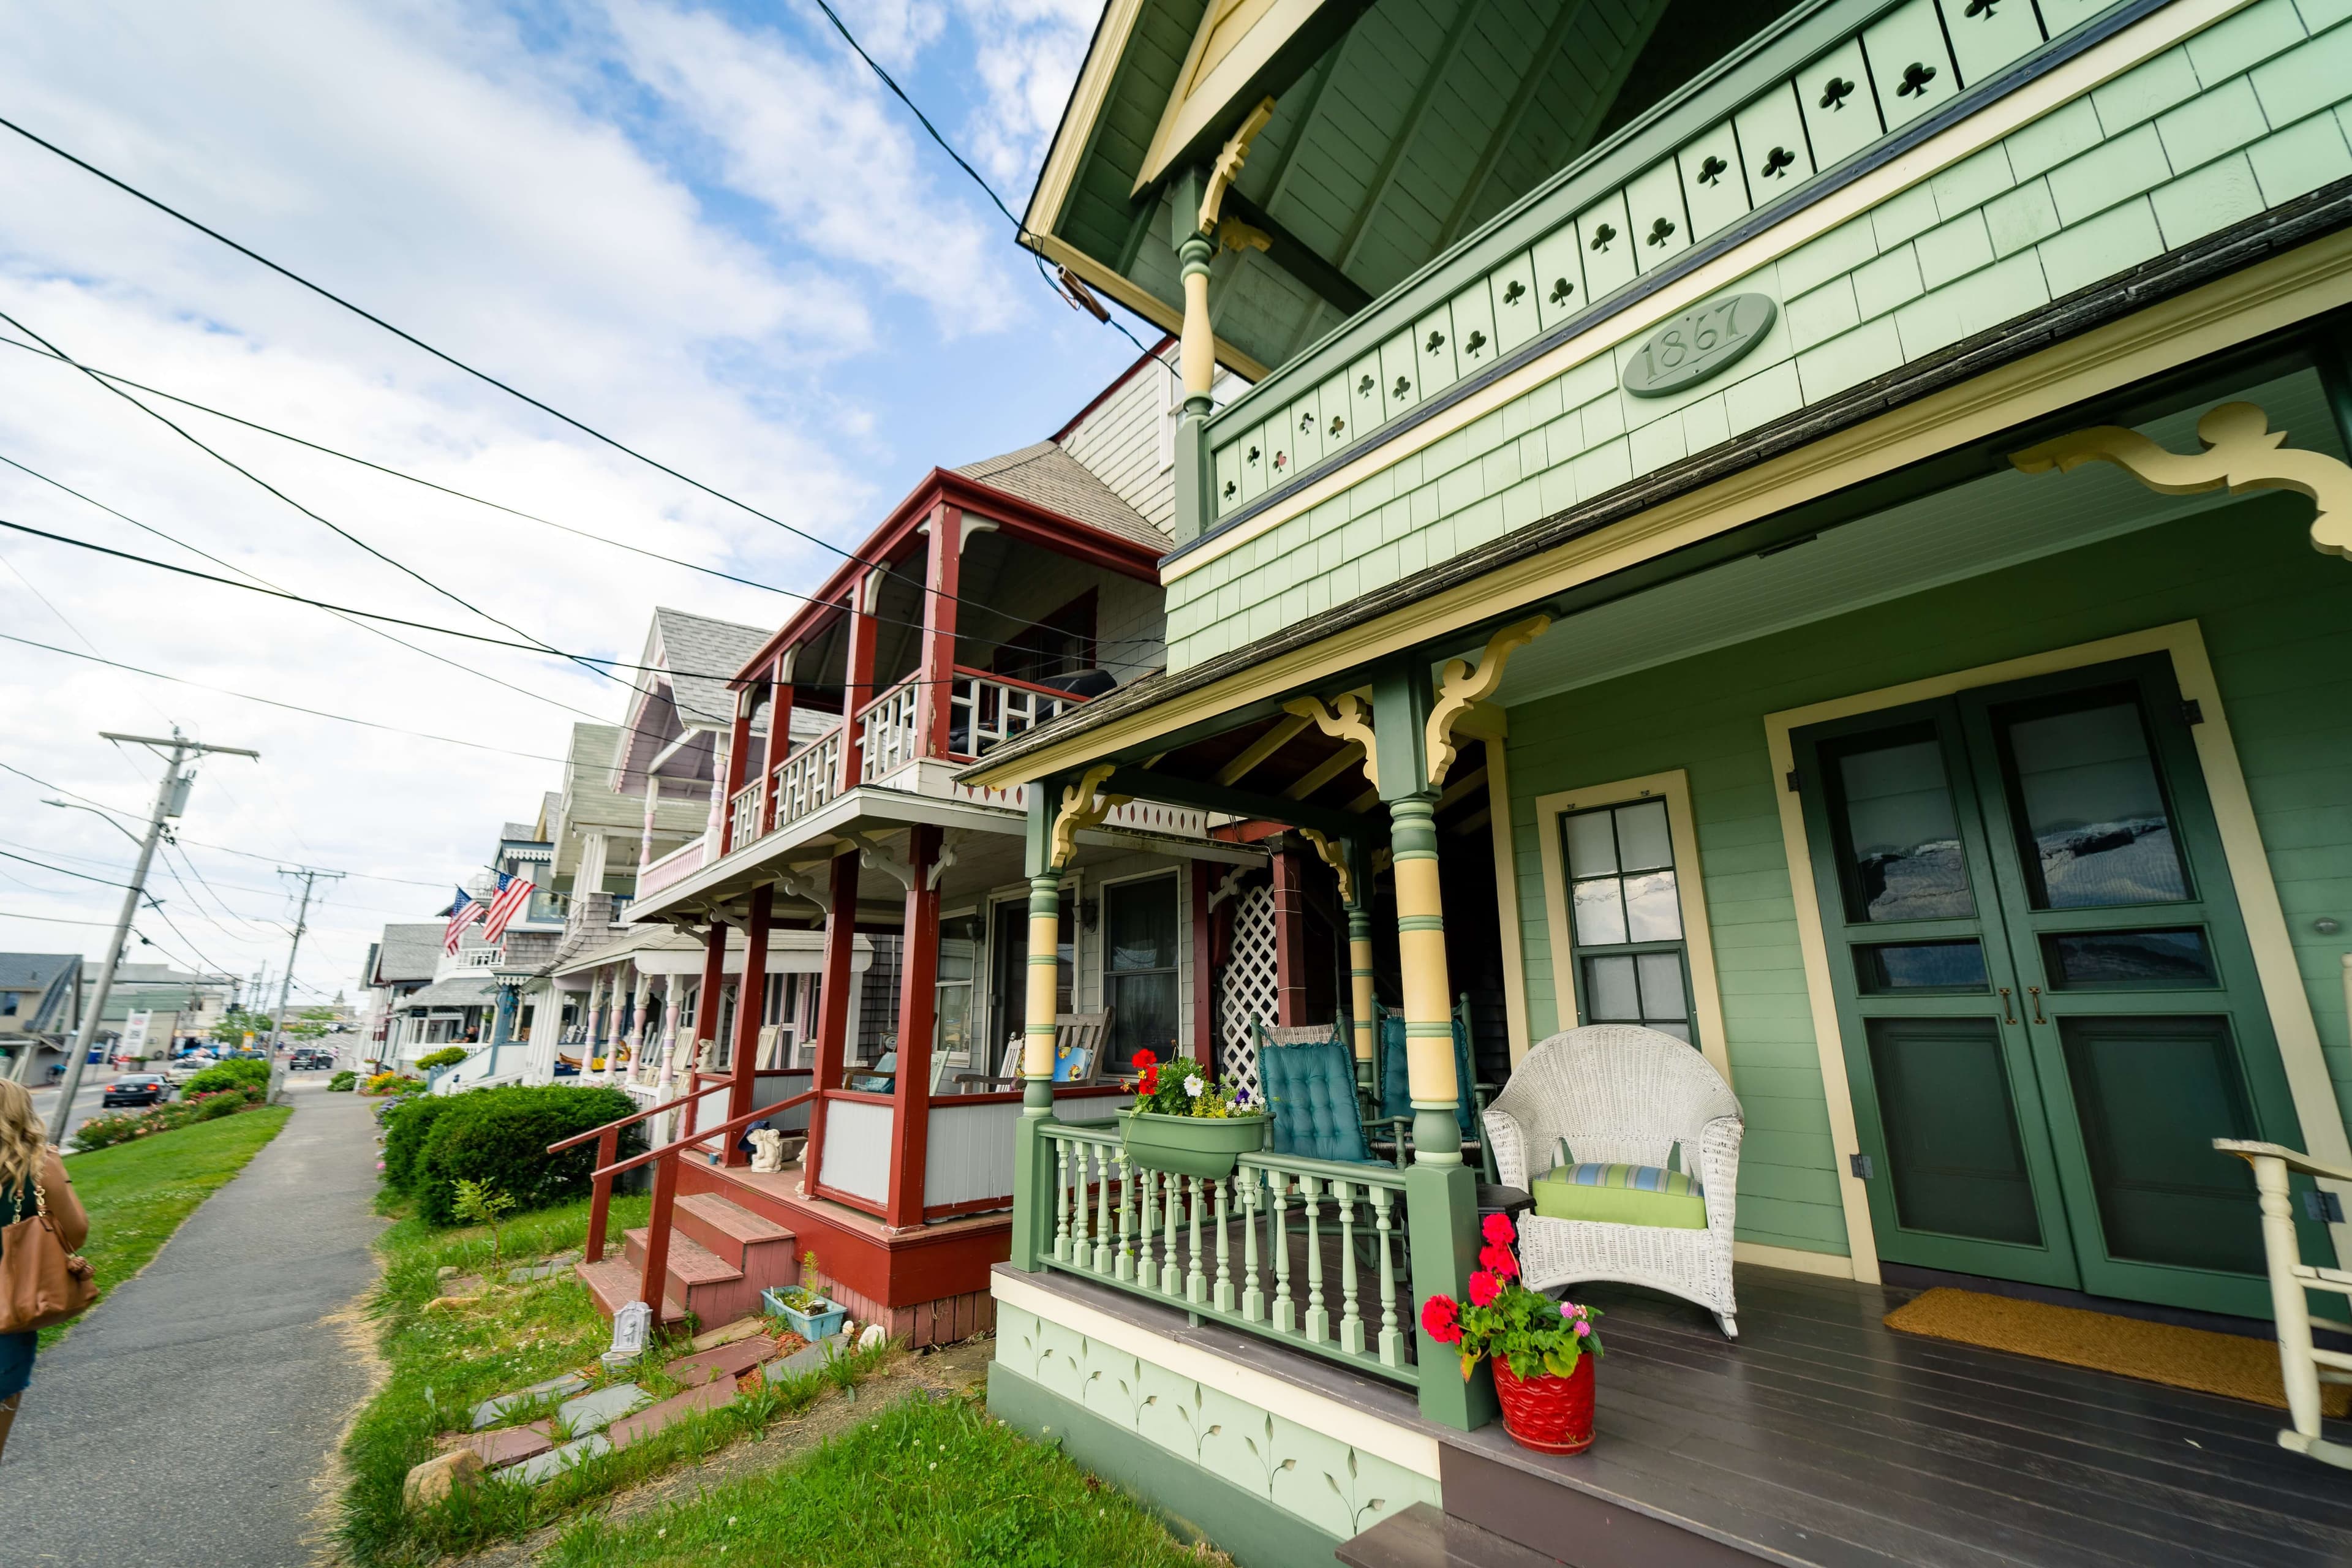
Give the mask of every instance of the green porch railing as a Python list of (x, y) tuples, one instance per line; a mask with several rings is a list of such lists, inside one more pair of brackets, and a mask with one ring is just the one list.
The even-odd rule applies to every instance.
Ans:
[(1146, 1171), (1131, 1165), (1112, 1124), (1047, 1121), (1038, 1129), (1041, 1173), (1051, 1184), (1051, 1237), (1044, 1236), (1044, 1213), (1034, 1215), (1039, 1264), (1136, 1294), (1399, 1384), (1416, 1388), (1405, 1217), (1406, 1172), (1383, 1167), (1274, 1155), (1243, 1155), (1230, 1179), (1208, 1179)]

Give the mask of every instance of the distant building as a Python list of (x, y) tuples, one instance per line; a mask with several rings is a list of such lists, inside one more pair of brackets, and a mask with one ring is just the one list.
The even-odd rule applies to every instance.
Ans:
[(72, 1031), (78, 1026), (83, 1002), (83, 962), (79, 954), (0, 953), (0, 1051), (6, 1054), (8, 1073), (21, 1081), (37, 1081), (51, 1064), (62, 1062)]

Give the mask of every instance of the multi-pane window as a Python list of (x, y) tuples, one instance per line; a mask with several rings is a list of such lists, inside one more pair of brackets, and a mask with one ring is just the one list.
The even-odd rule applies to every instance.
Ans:
[(970, 1061), (973, 988), (982, 929), (981, 917), (975, 913), (944, 919), (940, 924), (936, 976), (936, 1019), (933, 1049), (960, 1062)]
[(1149, 1049), (1163, 1061), (1174, 1058), (1178, 1026), (1177, 880), (1164, 876), (1106, 886), (1103, 890), (1103, 940), (1105, 1001), (1114, 1011), (1108, 1058), (1101, 1067), (1106, 1073), (1129, 1071), (1137, 1050)]
[(1687, 964), (1676, 868), (1666, 806), (1661, 798), (1564, 815), (1560, 826), (1570, 890), (1571, 921), (1580, 1023), (1638, 1023), (1688, 1041), (1693, 1039)]

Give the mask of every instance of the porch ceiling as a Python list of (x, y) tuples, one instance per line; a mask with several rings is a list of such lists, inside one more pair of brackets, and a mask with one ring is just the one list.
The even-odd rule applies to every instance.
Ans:
[(1248, 374), (1282, 363), (1571, 163), (1796, 5), (1793, 0), (1376, 0), (1266, 8), (1215, 0), (1146, 0), (1133, 10), (1113, 5), (1097, 38), (1087, 77), (1108, 65), (1108, 89), (1092, 100), (1083, 78), (1026, 221), (1041, 244), (1172, 331), (1181, 315), (1181, 284), (1169, 238), (1170, 176), (1210, 157), (1261, 96), (1275, 97), (1275, 114), (1255, 141), (1224, 211), (1270, 237), (1266, 250), (1221, 251), (1215, 264), (1216, 331), (1227, 361)]
[[(2063, 476), (1998, 472), (1912, 500), (1766, 555), (1743, 558), (1570, 616), (1517, 653), (1495, 700), (1507, 707), (1573, 688), (1601, 682), (1945, 584), (2234, 503), (2226, 492), (2177, 498), (2158, 495), (2111, 465), (2096, 464)], [(2345, 456), (2317, 375), (2305, 369), (2231, 395), (2261, 405), (2295, 446)], [(2195, 423), (2216, 398), (2136, 427), (2173, 450), (2196, 450)]]

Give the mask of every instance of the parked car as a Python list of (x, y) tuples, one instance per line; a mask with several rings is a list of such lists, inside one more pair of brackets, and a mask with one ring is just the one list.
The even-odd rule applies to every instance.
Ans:
[(101, 1098), (101, 1105), (106, 1108), (131, 1105), (152, 1105), (169, 1101), (174, 1090), (174, 1085), (162, 1073), (139, 1073), (122, 1076), (106, 1086)]
[(335, 1064), (334, 1053), (329, 1051), (306, 1047), (298, 1047), (289, 1056), (289, 1069), (296, 1071), (320, 1070), (332, 1068)]

